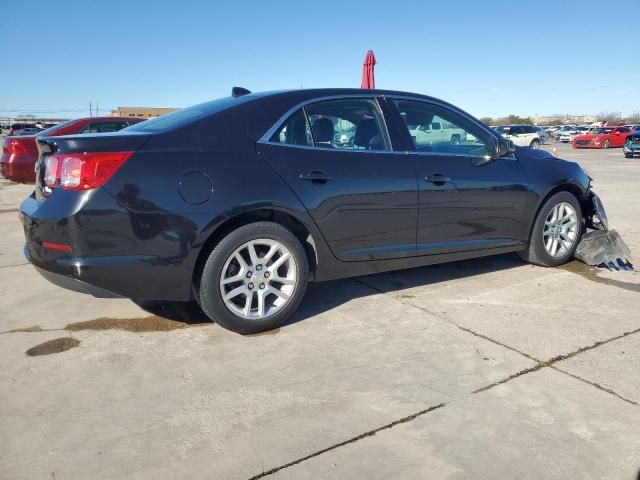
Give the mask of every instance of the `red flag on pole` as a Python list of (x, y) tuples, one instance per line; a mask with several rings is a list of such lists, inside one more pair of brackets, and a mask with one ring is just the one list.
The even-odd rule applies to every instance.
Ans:
[(374, 68), (376, 61), (373, 51), (369, 50), (367, 53), (363, 66), (362, 78), (361, 89), (375, 89)]

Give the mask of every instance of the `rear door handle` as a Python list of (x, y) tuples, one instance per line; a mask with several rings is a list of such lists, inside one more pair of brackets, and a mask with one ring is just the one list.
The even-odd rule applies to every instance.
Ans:
[(452, 183), (451, 177), (447, 177), (440, 174), (436, 174), (429, 176), (425, 176), (424, 179), (427, 182), (432, 183), (436, 185), (443, 185), (446, 183)]
[(323, 183), (329, 180), (333, 180), (333, 177), (327, 174), (326, 172), (317, 170), (313, 170), (306, 174), (300, 174), (299, 178), (302, 180)]

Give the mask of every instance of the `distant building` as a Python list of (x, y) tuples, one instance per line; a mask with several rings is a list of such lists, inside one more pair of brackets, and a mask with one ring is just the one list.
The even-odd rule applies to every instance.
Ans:
[(599, 116), (589, 115), (566, 115), (556, 115), (536, 117), (532, 117), (533, 122), (537, 125), (562, 124), (588, 124), (599, 121)]
[(111, 116), (126, 117), (147, 118), (151, 118), (155, 117), (178, 110), (177, 108), (144, 107), (119, 107), (111, 111)]

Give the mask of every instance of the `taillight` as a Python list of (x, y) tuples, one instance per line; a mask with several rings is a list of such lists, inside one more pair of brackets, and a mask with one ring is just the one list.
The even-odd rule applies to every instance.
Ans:
[(29, 153), (28, 150), (23, 143), (16, 139), (7, 138), (3, 146), (3, 153), (8, 154), (25, 154)]
[(56, 154), (47, 156), (45, 160), (45, 171), (44, 182), (47, 187), (52, 188), (59, 184), (64, 190), (89, 190), (102, 186), (134, 152), (128, 151), (120, 152), (107, 152)]
[(56, 186), (59, 178), (60, 172), (59, 168), (60, 164), (59, 158), (55, 156), (50, 156), (45, 159), (44, 163), (45, 163), (44, 183), (46, 187), (53, 188)]

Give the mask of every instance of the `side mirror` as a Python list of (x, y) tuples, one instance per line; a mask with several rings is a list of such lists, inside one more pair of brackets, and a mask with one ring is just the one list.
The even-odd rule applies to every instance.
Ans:
[(500, 138), (497, 145), (496, 152), (496, 157), (498, 158), (506, 156), (511, 154), (515, 152), (515, 146), (513, 141), (504, 138)]

